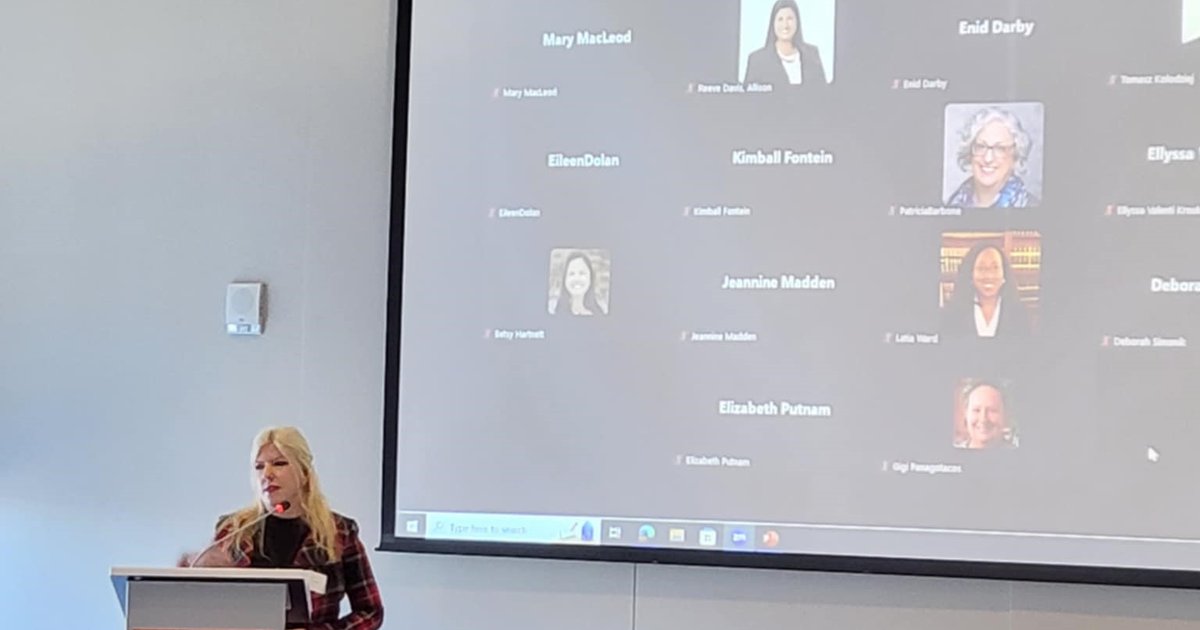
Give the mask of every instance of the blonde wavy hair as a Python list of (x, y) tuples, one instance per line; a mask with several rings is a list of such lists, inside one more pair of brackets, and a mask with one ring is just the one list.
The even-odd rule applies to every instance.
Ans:
[[(251, 465), (250, 479), (256, 497), (260, 495), (259, 484), (253, 467), (254, 462), (262, 448), (269, 444), (278, 449), (296, 470), (300, 486), (300, 516), (311, 530), (315, 544), (324, 551), (327, 563), (340, 560), (337, 544), (337, 528), (333, 514), (320, 487), (319, 480), (313, 464), (313, 455), (306, 439), (297, 428), (289, 426), (264, 428), (254, 439), (250, 455)], [(256, 499), (254, 504), (225, 517), (218, 525), (218, 530), (236, 530), (263, 516), (268, 511), (261, 499)], [(228, 542), (229, 548), (240, 549), (247, 540), (252, 541), (255, 549), (263, 549), (264, 523), (260, 523), (234, 535)]]

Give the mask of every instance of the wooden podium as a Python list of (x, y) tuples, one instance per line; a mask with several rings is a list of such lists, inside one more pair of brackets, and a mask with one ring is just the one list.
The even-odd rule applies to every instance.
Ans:
[(125, 616), (127, 630), (158, 630), (207, 629), (234, 630), (279, 630), (308, 624), (310, 617), (310, 593), (324, 594), (327, 576), (310, 570), (294, 569), (210, 568), (144, 568), (112, 567), (109, 574)]

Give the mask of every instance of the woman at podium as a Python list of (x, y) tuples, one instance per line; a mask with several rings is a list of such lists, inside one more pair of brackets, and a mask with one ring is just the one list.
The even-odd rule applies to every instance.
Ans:
[[(272, 427), (263, 430), (255, 437), (251, 454), (252, 480), (257, 497), (251, 506), (219, 518), (213, 545), (198, 556), (185, 558), (184, 563), (195, 566), (223, 567), (296, 568), (313, 570), (328, 577), (324, 595), (313, 595), (310, 630), (376, 630), (382, 626), (383, 606), (365, 548), (360, 539), (355, 521), (331, 510), (319, 484), (310, 447), (301, 432), (293, 427)], [(349, 600), (351, 610), (347, 616), (338, 617), (343, 596)]]

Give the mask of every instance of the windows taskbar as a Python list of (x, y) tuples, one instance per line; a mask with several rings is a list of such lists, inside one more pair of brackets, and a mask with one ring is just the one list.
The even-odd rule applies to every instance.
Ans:
[[(396, 512), (394, 541), (426, 541), (439, 544), (508, 544), (528, 550), (541, 545), (601, 549), (643, 549), (649, 552), (691, 551), (736, 552), (749, 564), (722, 562), (705, 553), (697, 563), (734, 566), (776, 566), (827, 571), (871, 572), (893, 574), (1200, 589), (1200, 539), (890, 526), (710, 521), (680, 519), (408, 511)], [(547, 557), (558, 557), (547, 548)], [(384, 550), (408, 550), (383, 546)]]
[(1185, 537), (1135, 536), (1104, 533), (1047, 532), (851, 524), (785, 523), (568, 515), (540, 515), (399, 511), (396, 520), (396, 538), (454, 542), (585, 545), (642, 548), (910, 558), (915, 557), (932, 560), (1066, 564), (1091, 566), (1196, 570), (1200, 565), (1200, 539)]
[(779, 547), (781, 537), (779, 529), (727, 522), (656, 519), (612, 518), (603, 517), (430, 512), (398, 512), (396, 537), (430, 540), (509, 543), (599, 545), (744, 551), (770, 550)]

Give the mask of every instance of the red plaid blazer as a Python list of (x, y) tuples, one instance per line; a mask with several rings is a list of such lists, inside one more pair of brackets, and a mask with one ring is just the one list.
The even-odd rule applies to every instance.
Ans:
[[(311, 532), (301, 545), (291, 566), (320, 572), (328, 578), (324, 595), (311, 595), (311, 621), (308, 630), (377, 630), (382, 626), (383, 608), (380, 594), (372, 572), (366, 551), (358, 535), (358, 526), (353, 519), (334, 513), (337, 530), (337, 545), (341, 553), (340, 561), (331, 563), (314, 541)], [(241, 548), (228, 550), (232, 559), (238, 567), (250, 567), (254, 541), (248, 540)], [(348, 598), (352, 610), (347, 616), (339, 618), (341, 600), (344, 595)], [(229, 530), (224, 528), (216, 532), (215, 541), (227, 534)]]

